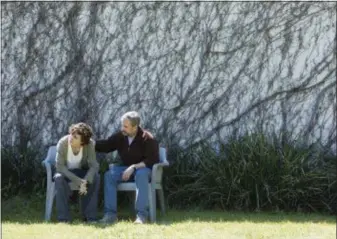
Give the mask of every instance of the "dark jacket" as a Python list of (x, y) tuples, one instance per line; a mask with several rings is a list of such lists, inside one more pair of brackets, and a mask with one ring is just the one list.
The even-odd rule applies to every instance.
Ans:
[(97, 140), (96, 143), (95, 148), (97, 152), (103, 152), (108, 153), (117, 150), (120, 157), (122, 161), (123, 165), (128, 166), (142, 162), (145, 162), (146, 167), (151, 168), (154, 164), (159, 162), (159, 145), (155, 139), (147, 139), (145, 140), (142, 136), (144, 131), (138, 126), (138, 131), (130, 146), (129, 144), (128, 137), (123, 135), (122, 132), (118, 132), (112, 135), (106, 140)]

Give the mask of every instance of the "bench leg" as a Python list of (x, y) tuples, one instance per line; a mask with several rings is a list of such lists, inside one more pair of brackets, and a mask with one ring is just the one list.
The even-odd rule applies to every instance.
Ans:
[(53, 205), (53, 201), (55, 196), (55, 182), (51, 183), (50, 187), (47, 191), (46, 200), (45, 215), (45, 219), (46, 221), (50, 221), (52, 212)]
[(150, 218), (150, 222), (152, 222), (152, 223), (156, 221), (156, 198), (155, 189), (151, 189), (153, 188), (151, 186), (149, 189), (149, 210)]
[(163, 189), (160, 189), (156, 192), (158, 192), (158, 196), (161, 209), (162, 215), (165, 215), (165, 206), (164, 193)]

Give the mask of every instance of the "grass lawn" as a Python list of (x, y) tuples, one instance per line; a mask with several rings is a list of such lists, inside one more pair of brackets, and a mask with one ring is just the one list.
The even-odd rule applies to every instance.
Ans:
[[(70, 239), (96, 239), (100, 238), (109, 239), (119, 238), (124, 239), (134, 238), (141, 239), (156, 239), (175, 238), (191, 239), (198, 238), (203, 239), (224, 238), (228, 239), (249, 238), (259, 239), (266, 238), (280, 239), (284, 238), (291, 239), (303, 238), (308, 239), (331, 239), (336, 238), (336, 219), (332, 216), (315, 214), (287, 213), (254, 213), (232, 212), (208, 211), (186, 211), (168, 210), (167, 216), (161, 216), (158, 210), (158, 220), (156, 224), (137, 225), (133, 225), (134, 215), (128, 208), (120, 210), (118, 223), (110, 226), (94, 225), (85, 224), (80, 221), (77, 206), (72, 206), (72, 213), (74, 220), (71, 224), (57, 223), (55, 220), (55, 210), (54, 210), (52, 222), (47, 223), (43, 221), (44, 205), (43, 199), (39, 200), (28, 200), (17, 197), (7, 201), (2, 201), (2, 213), (1, 217), (2, 225), (2, 239), (28, 239), (32, 238), (51, 239), (69, 238)], [(100, 217), (102, 214), (102, 209), (100, 209)]]

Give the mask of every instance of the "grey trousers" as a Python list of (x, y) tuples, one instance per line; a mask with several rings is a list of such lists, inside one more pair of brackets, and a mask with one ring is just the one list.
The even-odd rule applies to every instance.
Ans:
[[(55, 182), (56, 194), (56, 199), (57, 217), (59, 221), (70, 221), (71, 219), (69, 208), (69, 198), (72, 194), (72, 190), (70, 189), (69, 184), (70, 180), (62, 174), (56, 173), (54, 177)], [(92, 184), (88, 184), (87, 193), (86, 195), (80, 196), (81, 204), (81, 212), (84, 218), (88, 221), (93, 221), (97, 219), (97, 213), (98, 195), (100, 182), (100, 178), (99, 174), (96, 174)], [(84, 178), (88, 170), (77, 169), (73, 169), (69, 170), (80, 178)]]

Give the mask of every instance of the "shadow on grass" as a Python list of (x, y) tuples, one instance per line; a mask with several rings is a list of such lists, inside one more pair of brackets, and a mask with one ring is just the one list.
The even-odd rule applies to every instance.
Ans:
[[(263, 223), (279, 223), (283, 222), (304, 223), (329, 223), (336, 224), (336, 219), (334, 216), (315, 213), (316, 214), (308, 213), (296, 213), (274, 212), (252, 212), (230, 211), (192, 211), (194, 210), (186, 211), (178, 211), (170, 210), (167, 215), (167, 221), (170, 221), (174, 223), (193, 221), (194, 222), (240, 222)], [(164, 218), (161, 220), (166, 221)]]
[[(283, 222), (304, 223), (330, 223), (335, 224), (336, 220), (334, 216), (321, 214), (272, 212), (251, 212), (247, 213), (243, 212), (221, 211), (210, 211), (188, 210), (183, 211), (179, 210), (168, 210), (167, 215), (161, 215), (161, 213), (158, 209), (157, 214), (157, 221), (156, 225), (168, 225), (187, 222), (205, 222), (209, 223), (226, 222), (240, 222), (263, 223), (279, 223)], [(44, 222), (44, 198), (39, 198), (29, 199), (21, 197), (15, 197), (13, 198), (2, 202), (1, 206), (2, 212), (2, 223), (36, 224), (45, 223), (57, 224), (55, 206), (53, 212), (51, 222)], [(86, 223), (81, 220), (78, 203), (70, 206), (71, 213), (73, 220), (71, 225), (84, 225), (93, 226), (99, 228), (104, 228), (112, 225), (92, 224)], [(132, 224), (135, 217), (133, 210), (129, 207), (122, 208), (119, 208), (118, 219), (119, 222)], [(100, 207), (98, 216), (100, 219), (103, 215), (103, 209)]]

